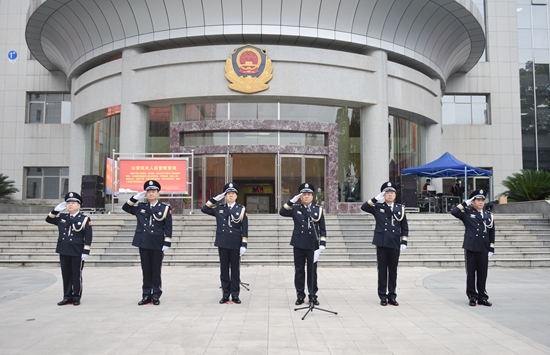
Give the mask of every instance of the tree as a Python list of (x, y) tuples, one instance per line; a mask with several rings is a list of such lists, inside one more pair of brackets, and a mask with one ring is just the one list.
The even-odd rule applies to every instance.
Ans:
[(15, 182), (11, 180), (8, 180), (8, 176), (7, 176), (2, 173), (0, 173), (0, 198), (9, 198), (9, 194), (10, 195), (19, 191), (14, 185)]
[(521, 170), (521, 173), (515, 173), (503, 180), (502, 185), (509, 189), (502, 194), (511, 200), (520, 201), (544, 200), (550, 197), (550, 172), (543, 170)]

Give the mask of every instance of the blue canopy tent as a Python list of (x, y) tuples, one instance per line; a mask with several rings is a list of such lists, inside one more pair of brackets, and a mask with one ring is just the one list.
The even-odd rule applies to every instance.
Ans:
[(425, 177), (435, 178), (452, 177), (464, 177), (465, 187), (465, 194), (464, 198), (467, 199), (467, 177), (476, 176), (487, 176), (492, 177), (492, 173), (491, 171), (475, 167), (462, 162), (446, 151), (441, 157), (436, 160), (421, 166), (403, 169), (401, 174), (406, 175), (410, 174)]

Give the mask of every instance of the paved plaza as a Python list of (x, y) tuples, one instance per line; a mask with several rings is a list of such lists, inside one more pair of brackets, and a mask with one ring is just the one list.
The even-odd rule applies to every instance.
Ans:
[(0, 268), (0, 354), (253, 354), (550, 354), (550, 307), (548, 303), (550, 269), (489, 268), (488, 291), (493, 307), (469, 307), (465, 293), (465, 270), (457, 268), (402, 267), (398, 272), (398, 299), (400, 306), (380, 307), (376, 289), (376, 269), (363, 267), (324, 267), (319, 268), (319, 308), (339, 312), (335, 315), (316, 308), (302, 320), (306, 310), (294, 311), (293, 267), (289, 266), (251, 266), (241, 268), (241, 280), (249, 285), (250, 291), (241, 289), (242, 304), (220, 304), (219, 270), (211, 267), (163, 267), (163, 293), (160, 306), (136, 306), (141, 297), (141, 271), (139, 267), (89, 267), (84, 269), (84, 290), (81, 306), (56, 306), (62, 298), (60, 268)]

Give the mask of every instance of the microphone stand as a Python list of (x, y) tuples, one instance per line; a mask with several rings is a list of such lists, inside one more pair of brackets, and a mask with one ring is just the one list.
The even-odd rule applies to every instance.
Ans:
[(246, 289), (248, 291), (250, 291), (249, 286), (249, 284), (247, 283), (243, 283), (240, 279), (240, 268), (242, 257), (241, 255), (239, 258), (239, 281), (240, 285)]
[[(309, 309), (308, 310), (301, 319), (304, 320), (309, 313), (315, 309), (336, 315), (339, 313), (332, 311), (328, 310), (317, 307), (316, 308), (313, 302), (314, 298), (309, 301), (309, 305), (305, 307), (295, 308), (294, 311), (305, 309)], [(313, 287), (314, 281), (317, 277), (317, 262), (312, 260), (312, 266), (311, 270), (312, 272), (310, 286), (309, 291), (312, 292), (314, 291)], [(315, 224), (312, 219), (311, 214), (307, 216), (310, 225), (313, 229), (316, 237), (317, 242), (319, 242), (319, 236)], [(306, 261), (306, 271), (307, 269), (307, 259)], [(308, 212), (312, 213), (311, 212), (308, 207)], [(315, 256), (315, 250), (313, 254)], [(311, 295), (314, 297), (317, 295)]]

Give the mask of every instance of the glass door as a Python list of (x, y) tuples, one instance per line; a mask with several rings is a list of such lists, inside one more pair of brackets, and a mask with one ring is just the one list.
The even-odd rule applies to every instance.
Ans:
[(303, 182), (307, 182), (313, 184), (316, 190), (314, 194), (315, 202), (319, 204), (324, 204), (325, 178), (325, 160), (324, 156), (307, 156), (285, 155), (280, 155), (279, 158), (278, 174), (277, 209), (279, 209), (290, 199), (298, 193), (298, 188)]

